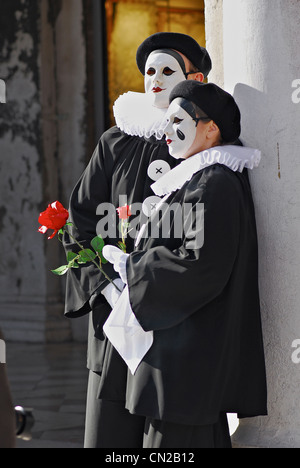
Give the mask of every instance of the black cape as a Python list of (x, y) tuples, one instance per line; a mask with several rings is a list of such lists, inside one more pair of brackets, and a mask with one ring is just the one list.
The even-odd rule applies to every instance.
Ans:
[[(136, 251), (130, 255), (127, 265), (128, 282), (132, 309), (144, 330), (154, 330), (154, 343), (139, 366), (134, 377), (130, 373), (128, 378), (126, 407), (133, 413), (184, 424), (212, 424), (216, 422), (220, 412), (232, 412), (244, 417), (267, 414), (267, 393), (258, 283), (257, 237), (253, 202), (247, 172), (236, 173), (224, 166), (217, 164), (201, 170), (178, 191), (173, 193), (167, 203), (190, 203), (194, 206), (198, 203), (204, 203), (204, 245), (200, 248), (187, 246), (187, 238), (143, 238)], [(158, 226), (164, 219), (157, 217)]]
[[(72, 234), (82, 243), (85, 248), (90, 248), (90, 242), (97, 234), (97, 224), (107, 215), (97, 215), (97, 207), (103, 203), (112, 203), (116, 208), (120, 206), (120, 195), (127, 196), (127, 204), (141, 203), (148, 197), (154, 195), (150, 187), (153, 181), (148, 175), (148, 168), (153, 161), (167, 161), (171, 169), (179, 162), (170, 156), (165, 140), (158, 140), (154, 137), (148, 138), (128, 135), (115, 126), (103, 134), (85, 171), (72, 192), (69, 209), (70, 213), (70, 219), (78, 229), (72, 229)], [(102, 328), (111, 311), (110, 306), (100, 291), (109, 283), (96, 267), (90, 263), (78, 269), (69, 270), (67, 274), (65, 306), (65, 315), (70, 318), (80, 317), (92, 311), (90, 318), (88, 344), (88, 369), (102, 373), (102, 385), (99, 391), (99, 396), (111, 399), (125, 399), (127, 371), (127, 366), (105, 337)], [(78, 251), (78, 246), (65, 234), (64, 245), (66, 251)], [(105, 264), (104, 269), (111, 279), (118, 277), (111, 264)], [(126, 243), (128, 254), (134, 250), (134, 239), (128, 236)], [(105, 244), (116, 245), (120, 237), (105, 237)]]

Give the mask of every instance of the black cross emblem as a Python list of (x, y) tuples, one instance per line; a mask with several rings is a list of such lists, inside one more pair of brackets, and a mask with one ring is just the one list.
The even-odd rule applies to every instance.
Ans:
[(156, 174), (162, 174), (162, 168), (156, 168)]
[(151, 203), (151, 211), (155, 210), (156, 208), (156, 203)]

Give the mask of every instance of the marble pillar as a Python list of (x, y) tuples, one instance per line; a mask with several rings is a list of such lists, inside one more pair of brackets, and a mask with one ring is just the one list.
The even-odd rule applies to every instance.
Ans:
[(85, 100), (86, 84), (85, 39), (82, 26), (83, 22), (82, 2), (69, 0), (2, 0), (0, 7), (0, 81), (6, 85), (6, 103), (0, 102), (0, 324), (6, 340), (35, 342), (54, 341), (65, 341), (72, 338), (71, 323), (63, 317), (64, 303), (64, 282), (49, 271), (59, 266), (65, 258), (59, 240), (47, 241), (46, 237), (37, 232), (39, 213), (55, 200), (67, 203), (72, 188), (85, 166)]
[[(259, 276), (268, 383), (269, 416), (242, 420), (233, 438), (237, 447), (300, 448), (300, 367), (299, 363), (300, 323), (300, 207), (300, 170), (299, 157), (300, 135), (300, 105), (299, 101), (300, 79), (300, 38), (299, 34), (300, 16), (300, 2), (296, 0), (207, 0), (207, 21), (211, 26), (216, 4), (222, 9), (223, 44), (219, 52), (222, 57), (224, 69), (224, 88), (234, 94), (242, 113), (242, 140), (245, 145), (259, 148), (262, 152), (262, 161), (258, 169), (250, 174), (256, 211), (259, 241)], [(215, 34), (212, 27), (209, 34)]]

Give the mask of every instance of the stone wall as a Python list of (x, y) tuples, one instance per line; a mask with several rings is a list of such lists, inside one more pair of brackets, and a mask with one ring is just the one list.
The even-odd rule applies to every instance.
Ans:
[(6, 82), (6, 104), (0, 104), (0, 323), (7, 340), (33, 341), (58, 341), (71, 339), (72, 335), (70, 322), (63, 318), (64, 283), (61, 279), (54, 277), (49, 270), (59, 265), (62, 260), (62, 248), (57, 240), (49, 241), (38, 232), (38, 215), (49, 203), (58, 200), (67, 205), (70, 193), (85, 164), (86, 156), (86, 63), (85, 52), (86, 48), (83, 24), (82, 2), (69, 0), (2, 0), (0, 7), (0, 78)]
[[(299, 102), (300, 74), (300, 38), (299, 34), (300, 16), (300, 0), (206, 0), (208, 34), (214, 36), (214, 28), (222, 32), (223, 45), (219, 50), (213, 38), (207, 37), (208, 44), (213, 44), (214, 59), (223, 63), (225, 89), (234, 94), (242, 112), (242, 140), (245, 145), (259, 148), (262, 152), (262, 161), (258, 169), (251, 172), (250, 176), (256, 211), (259, 242), (259, 276), (269, 395), (269, 416), (242, 421), (234, 437), (235, 443), (240, 446), (283, 448), (300, 448), (300, 366), (296, 347), (299, 346), (300, 330), (300, 290), (299, 286), (300, 268), (300, 169), (299, 158), (300, 136), (300, 106)], [(216, 23), (216, 7), (222, 12), (222, 21)]]

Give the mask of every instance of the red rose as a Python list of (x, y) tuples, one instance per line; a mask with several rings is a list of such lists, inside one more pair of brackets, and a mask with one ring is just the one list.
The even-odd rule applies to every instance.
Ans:
[(39, 222), (42, 226), (38, 229), (40, 233), (45, 234), (48, 229), (53, 229), (54, 233), (47, 239), (52, 239), (57, 233), (60, 229), (64, 227), (69, 217), (69, 213), (63, 206), (60, 202), (56, 201), (48, 206), (46, 210), (40, 214), (39, 218)]
[(125, 220), (129, 218), (132, 214), (129, 206), (127, 205), (125, 205), (125, 206), (117, 208), (118, 214), (120, 219)]

